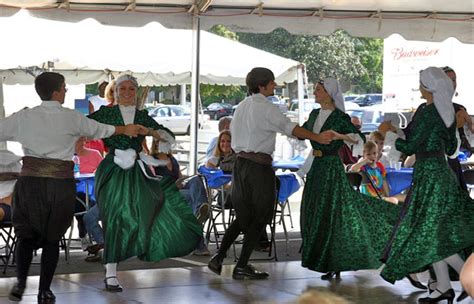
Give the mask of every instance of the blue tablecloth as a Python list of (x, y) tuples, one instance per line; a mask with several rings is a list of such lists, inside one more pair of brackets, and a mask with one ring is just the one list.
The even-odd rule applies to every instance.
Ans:
[(387, 181), (390, 187), (390, 196), (395, 195), (410, 187), (412, 182), (413, 168), (402, 168), (398, 170), (388, 167), (386, 168), (387, 176)]
[[(225, 174), (222, 170), (218, 169), (212, 169), (202, 166), (198, 168), (198, 172), (206, 177), (208, 184), (210, 188), (218, 188), (230, 182), (232, 177), (230, 174)], [(286, 201), (289, 197), (299, 189), (299, 184), (294, 174), (278, 174), (280, 181), (280, 190), (278, 196), (278, 201), (282, 203)]]
[(299, 170), (303, 165), (305, 161), (305, 158), (301, 156), (296, 156), (288, 160), (282, 160), (274, 161), (272, 164), (273, 168), (276, 169), (286, 170), (295, 171)]
[(290, 196), (299, 190), (300, 186), (295, 176), (296, 175), (289, 173), (291, 174), (278, 174), (277, 176), (280, 180), (280, 189), (278, 195), (278, 200), (280, 203), (284, 203)]
[(94, 183), (94, 174), (80, 174), (79, 176), (75, 176), (76, 184), (76, 192), (79, 193), (86, 193), (86, 186), (89, 194), (89, 199), (94, 200), (95, 202)]

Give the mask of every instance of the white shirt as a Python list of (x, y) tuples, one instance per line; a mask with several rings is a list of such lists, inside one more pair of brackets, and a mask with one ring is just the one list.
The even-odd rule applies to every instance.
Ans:
[(230, 126), (232, 137), (232, 147), (235, 152), (259, 152), (271, 155), (275, 149), (276, 133), (278, 132), (292, 137), (292, 132), (297, 124), (290, 121), (290, 119), (283, 115), (279, 109), (268, 101), (262, 94), (255, 94), (246, 98), (238, 107), (233, 118)]
[(71, 109), (65, 108), (57, 101), (43, 101), (41, 105), (30, 109), (24, 109), (6, 118), (0, 120), (0, 141), (16, 141), (22, 144), (25, 156), (31, 156), (41, 158), (65, 160), (71, 160), (75, 150), (75, 144), (78, 138), (82, 136), (90, 138), (104, 138), (109, 137), (115, 133), (115, 127), (97, 122), (87, 118), (79, 112)]
[(108, 105), (108, 101), (107, 100), (103, 98), (98, 95), (96, 95), (89, 98), (89, 102), (93, 105), (94, 111), (98, 111), (101, 106), (105, 106)]

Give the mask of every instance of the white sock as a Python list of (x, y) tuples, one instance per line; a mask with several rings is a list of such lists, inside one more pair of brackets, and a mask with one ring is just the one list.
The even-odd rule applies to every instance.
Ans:
[(421, 282), (420, 281), (417, 276), (417, 274), (413, 273), (408, 275), (410, 276), (410, 278), (414, 280), (415, 281)]
[(447, 263), (443, 260), (435, 263), (433, 263), (433, 268), (436, 275), (437, 280), (437, 284), (436, 289), (429, 297), (432, 298), (436, 298), (442, 293), (446, 292), (447, 290), (452, 288), (451, 285), (449, 277), (448, 267)]
[(443, 260), (447, 263), (447, 264), (451, 266), (459, 275), (464, 264), (464, 262), (461, 257), (457, 254), (455, 254)]
[[(106, 273), (105, 277), (111, 279), (107, 279), (107, 284), (110, 285), (119, 285), (119, 283), (116, 277), (116, 275), (117, 263), (106, 263), (105, 266)], [(114, 278), (111, 278), (112, 277)]]

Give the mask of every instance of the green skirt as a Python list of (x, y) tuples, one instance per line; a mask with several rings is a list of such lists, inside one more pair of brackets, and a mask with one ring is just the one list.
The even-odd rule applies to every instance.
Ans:
[(192, 252), (202, 234), (202, 227), (197, 221), (191, 209), (176, 187), (172, 179), (165, 177), (160, 182), (146, 178), (136, 162), (132, 169), (124, 170), (113, 162), (113, 155), (109, 155), (101, 163), (97, 170), (95, 177), (96, 196), (104, 229), (105, 246), (103, 259), (104, 263), (114, 263), (136, 256), (141, 260), (150, 261), (159, 261), (166, 258), (183, 256)]
[(342, 164), (338, 156), (328, 156), (320, 158), (315, 158), (305, 184), (301, 208), (301, 222), (303, 242), (302, 253), (302, 266), (320, 272), (357, 270), (378, 268), (382, 264), (379, 260), (383, 249), (388, 241), (400, 209), (398, 206), (389, 203), (360, 193), (352, 189), (348, 181)]
[(411, 192), (411, 198), (408, 203), (406, 213), (401, 222), (392, 241), (391, 248), (387, 257), (386, 265), (381, 274), (384, 279), (392, 283), (403, 278), (407, 274), (425, 270), (429, 265), (471, 247), (474, 243), (474, 204), (466, 191), (461, 189), (454, 174), (444, 158), (429, 158), (416, 161)]

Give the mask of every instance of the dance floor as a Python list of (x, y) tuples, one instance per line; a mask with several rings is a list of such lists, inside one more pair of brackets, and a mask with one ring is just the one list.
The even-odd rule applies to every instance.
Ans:
[[(424, 291), (419, 291), (413, 288), (407, 280), (400, 281), (393, 285), (388, 284), (380, 278), (377, 271), (368, 271), (346, 272), (342, 274), (341, 280), (327, 282), (320, 279), (321, 274), (302, 268), (297, 260), (290, 262), (273, 262), (255, 263), (260, 269), (270, 272), (271, 276), (268, 280), (258, 281), (236, 281), (231, 278), (233, 266), (229, 265), (224, 266), (222, 276), (218, 276), (211, 272), (204, 266), (159, 269), (120, 271), (118, 276), (124, 288), (122, 293), (111, 293), (104, 290), (103, 277), (103, 272), (56, 275), (51, 286), (57, 297), (57, 303), (79, 304), (122, 303), (273, 303), (295, 303), (299, 295), (310, 289), (330, 291), (344, 297), (352, 303), (388, 304), (399, 303), (417, 303), (417, 298), (425, 295)], [(37, 276), (29, 277), (28, 285), (22, 303), (35, 302), (39, 280)], [(9, 303), (7, 298), (10, 287), (14, 282), (14, 278), (1, 278), (0, 283), (0, 303)], [(458, 296), (461, 289), (459, 283), (453, 285)], [(466, 300), (462, 303), (474, 303), (472, 300)], [(426, 280), (426, 273), (420, 279)]]

